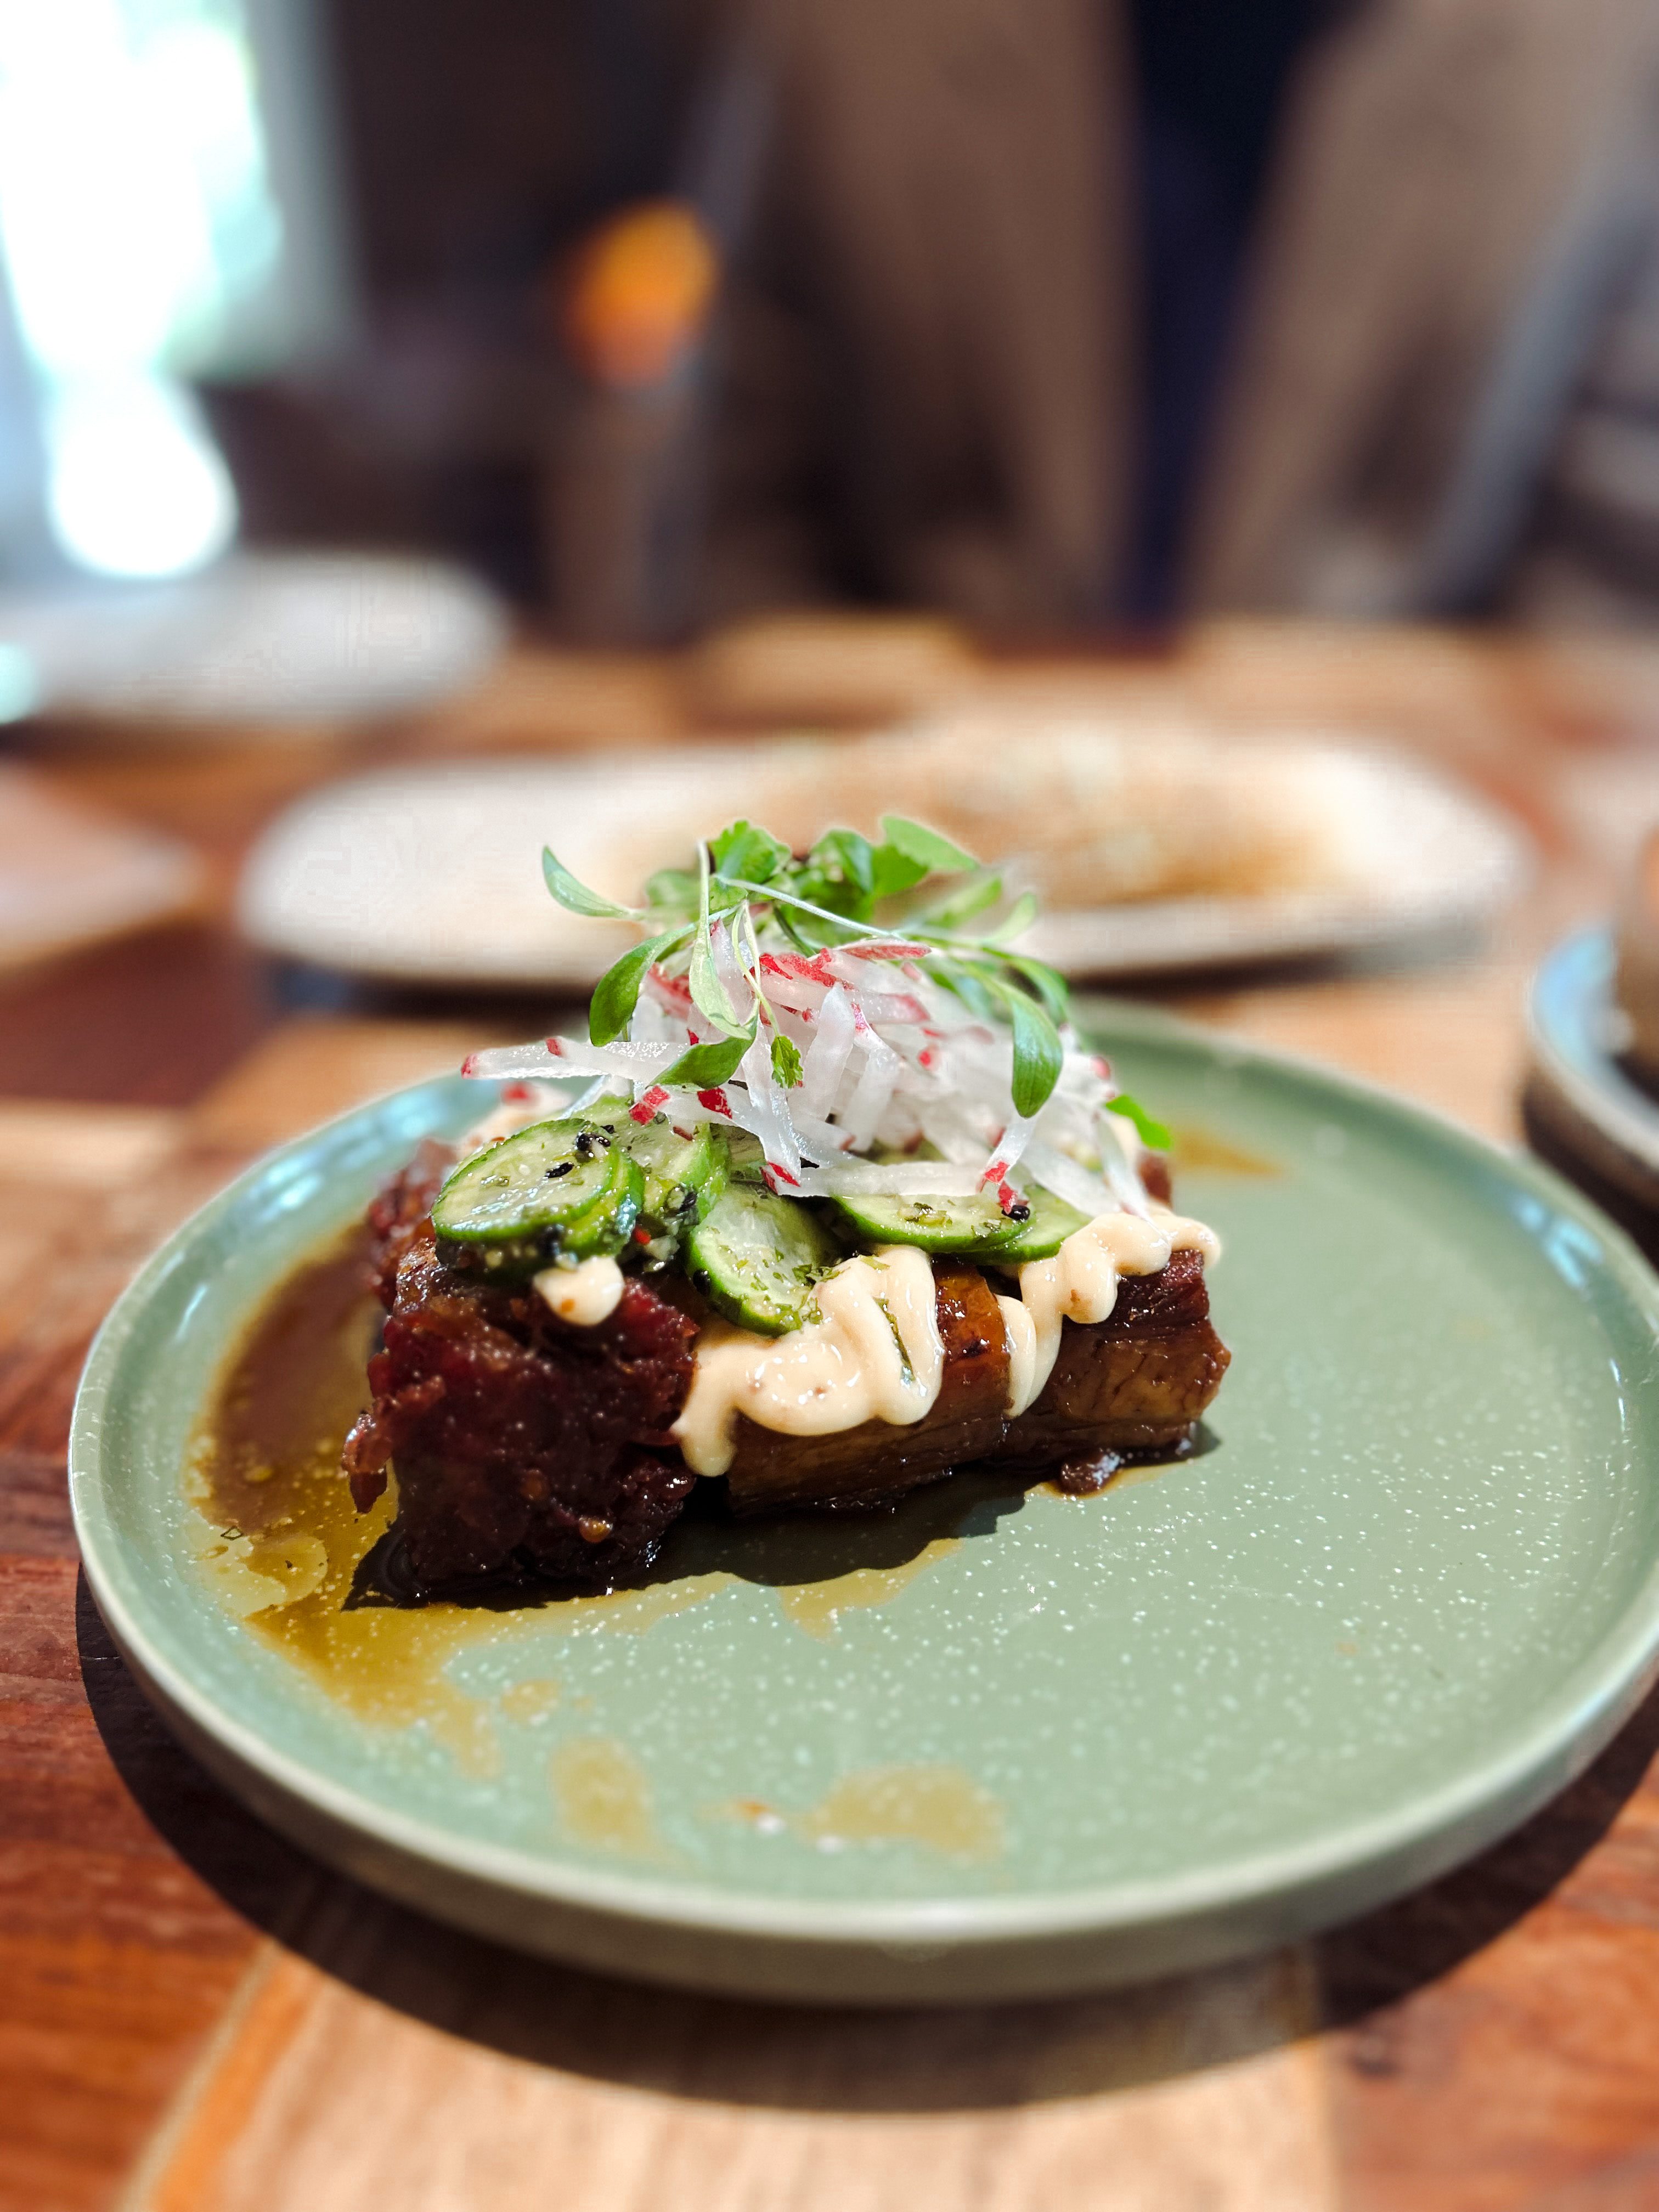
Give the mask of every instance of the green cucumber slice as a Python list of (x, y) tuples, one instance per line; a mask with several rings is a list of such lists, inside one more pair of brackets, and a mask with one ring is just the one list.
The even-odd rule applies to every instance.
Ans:
[(830, 1201), (864, 1244), (910, 1244), (929, 1251), (1001, 1257), (1004, 1249), (1018, 1237), (1024, 1224), (1004, 1214), (994, 1194), (987, 1192), (970, 1198), (916, 1196), (841, 1197)]
[(645, 1182), (641, 1220), (653, 1236), (681, 1237), (706, 1218), (725, 1190), (730, 1174), (730, 1159), (725, 1145), (707, 1123), (698, 1126), (690, 1138), (682, 1136), (664, 1116), (650, 1123), (619, 1132), (620, 1140), (641, 1167)]
[(433, 1207), (433, 1224), (440, 1240), (497, 1273), (527, 1273), (556, 1257), (580, 1259), (622, 1250), (633, 1231), (643, 1197), (643, 1176), (638, 1164), (605, 1127), (581, 1119), (535, 1123), (464, 1161), (448, 1176)]
[[(1032, 1211), (1012, 1242), (998, 1249), (994, 1257), (997, 1266), (1016, 1265), (1052, 1256), (1068, 1237), (1086, 1225), (1090, 1218), (1040, 1186), (1034, 1186), (1024, 1194)], [(1103, 1212), (1106, 1203), (1103, 1194)]]
[(842, 1248), (813, 1208), (799, 1200), (777, 1197), (745, 1182), (732, 1180), (706, 1218), (691, 1231), (684, 1248), (684, 1262), (691, 1281), (724, 1316), (743, 1327), (767, 1335), (780, 1335), (801, 1326), (811, 1316), (815, 1284), (845, 1255)]

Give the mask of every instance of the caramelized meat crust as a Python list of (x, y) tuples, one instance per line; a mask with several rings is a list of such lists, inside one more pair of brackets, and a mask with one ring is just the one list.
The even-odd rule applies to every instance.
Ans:
[(431, 1207), (455, 1156), (453, 1149), (429, 1138), (422, 1141), (410, 1162), (381, 1188), (371, 1203), (366, 1217), (371, 1237), (368, 1271), (370, 1285), (388, 1311), (393, 1307), (398, 1265), (413, 1239), (428, 1230)]
[(414, 1571), (424, 1584), (517, 1568), (585, 1583), (605, 1583), (647, 1565), (694, 1483), (666, 1433), (682, 1407), (691, 1376), (696, 1323), (639, 1280), (629, 1282), (614, 1314), (598, 1327), (578, 1329), (556, 1319), (532, 1289), (474, 1286), (441, 1265), (429, 1224), (407, 1235), (400, 1221), (392, 1231), (400, 1245), (383, 1346), (368, 1363), (373, 1403), (347, 1437), (343, 1462), (360, 1510), (380, 1495), (389, 1462), (397, 1464), (400, 1528)]
[(1024, 1415), (1012, 1423), (994, 1457), (1018, 1466), (1036, 1468), (1105, 1455), (1146, 1451), (1182, 1443), (1218, 1391), (1231, 1356), (1212, 1326), (1202, 1257), (1196, 1250), (1176, 1251), (1157, 1275), (1121, 1278), (1113, 1314), (1095, 1325), (1063, 1324), (1056, 1364), (1042, 1393)]

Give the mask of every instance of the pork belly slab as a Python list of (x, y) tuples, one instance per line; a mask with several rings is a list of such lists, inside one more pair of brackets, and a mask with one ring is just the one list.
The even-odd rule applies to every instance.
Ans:
[[(343, 1463), (360, 1510), (373, 1504), (395, 1467), (400, 1531), (416, 1575), (426, 1586), (507, 1571), (602, 1587), (647, 1566), (695, 1486), (669, 1433), (690, 1388), (699, 1318), (695, 1295), (678, 1278), (632, 1279), (614, 1315), (594, 1328), (578, 1328), (556, 1318), (532, 1287), (481, 1284), (443, 1264), (427, 1212), (450, 1155), (432, 1146), (382, 1193), (370, 1210), (372, 1279), (388, 1310), (382, 1346), (369, 1362), (373, 1403), (348, 1437)], [(939, 1396), (925, 1419), (908, 1426), (873, 1420), (838, 1434), (801, 1437), (773, 1432), (738, 1416), (738, 1450), (726, 1482), (732, 1509), (744, 1515), (787, 1507), (878, 1505), (967, 1463), (996, 1460), (1026, 1473), (1180, 1447), (1216, 1393), (1230, 1356), (1212, 1328), (1201, 1255), (1180, 1250), (1158, 1274), (1121, 1279), (1113, 1315), (1099, 1324), (1064, 1323), (1055, 1368), (1035, 1404), (1015, 1420), (1007, 1416), (1009, 1354), (996, 1292), (1013, 1286), (949, 1257), (933, 1262), (944, 1364)]]
[(1231, 1356), (1212, 1327), (1202, 1260), (1197, 1251), (1179, 1251), (1157, 1275), (1121, 1278), (1113, 1315), (1098, 1324), (1063, 1323), (1056, 1367), (1035, 1403), (1016, 1419), (1006, 1414), (1009, 1355), (993, 1283), (973, 1267), (941, 1260), (935, 1267), (945, 1373), (939, 1400), (924, 1420), (902, 1429), (878, 1420), (825, 1437), (793, 1437), (763, 1430), (739, 1417), (738, 1454), (727, 1478), (733, 1510), (746, 1514), (781, 1505), (876, 1504), (969, 1462), (995, 1461), (1033, 1472), (1182, 1446), (1218, 1388)]

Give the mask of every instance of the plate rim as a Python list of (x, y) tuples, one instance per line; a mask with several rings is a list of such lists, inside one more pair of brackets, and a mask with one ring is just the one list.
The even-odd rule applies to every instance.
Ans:
[[(120, 1356), (150, 1297), (179, 1262), (187, 1243), (261, 1181), (348, 1125), (462, 1079), (441, 1076), (368, 1100), (264, 1153), (173, 1231), (123, 1291), (92, 1341), (77, 1391), (68, 1453), (71, 1511), (87, 1578), (110, 1631), (141, 1677), (229, 1757), (326, 1820), (452, 1876), (587, 1916), (665, 1928), (688, 1938), (729, 1936), (831, 1948), (943, 1942), (958, 1952), (1181, 1925), (1416, 1863), (1450, 1836), (1457, 1840), (1431, 1872), (1460, 1863), (1505, 1834), (1583, 1768), (1628, 1717), (1659, 1671), (1659, 1546), (1638, 1589), (1589, 1656), (1553, 1686), (1500, 1756), (1401, 1808), (1344, 1823), (1311, 1843), (1259, 1851), (1178, 1875), (1105, 1883), (1025, 1898), (791, 1900), (629, 1871), (615, 1873), (471, 1838), (375, 1802), (278, 1749), (190, 1680), (136, 1614), (127, 1594), (136, 1585), (103, 1499), (100, 1425)], [(1622, 1297), (1659, 1340), (1659, 1277), (1621, 1231), (1548, 1167), (1385, 1086), (1304, 1055), (1188, 1023), (1161, 1011), (1097, 997), (1079, 1008), (1085, 1027), (1110, 1021), (1119, 1036), (1186, 1045), (1232, 1066), (1261, 1066), (1396, 1115), (1567, 1215), (1596, 1238)], [(1417, 1872), (1375, 1889), (1371, 1904), (1431, 1876)]]

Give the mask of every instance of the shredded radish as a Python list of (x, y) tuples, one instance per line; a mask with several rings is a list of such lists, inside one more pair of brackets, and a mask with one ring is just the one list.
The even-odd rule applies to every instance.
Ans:
[[(532, 1087), (532, 1101), (503, 1103), (483, 1127), (495, 1133), (508, 1116), (522, 1125), (549, 1112), (547, 1082), (587, 1079), (580, 1092), (553, 1110), (585, 1111), (610, 1097), (642, 1122), (661, 1114), (684, 1133), (708, 1122), (756, 1139), (769, 1187), (786, 1194), (967, 1197), (988, 1189), (1009, 1210), (1038, 1185), (1085, 1212), (1147, 1212), (1138, 1137), (1127, 1120), (1106, 1109), (1117, 1093), (1109, 1065), (1062, 1030), (1063, 1066), (1052, 1093), (1033, 1117), (1013, 1111), (1012, 1034), (979, 1017), (928, 970), (929, 946), (881, 937), (810, 954), (791, 947), (774, 923), (734, 934), (717, 919), (709, 935), (714, 969), (741, 1027), (754, 1022), (755, 1036), (725, 1081), (697, 1089), (662, 1080), (687, 1048), (720, 1041), (690, 998), (684, 952), (647, 971), (627, 1036), (603, 1048), (566, 1036), (472, 1054), (463, 1073)], [(800, 1082), (787, 1089), (774, 1074), (774, 1043), (781, 1039), (799, 1054)]]

